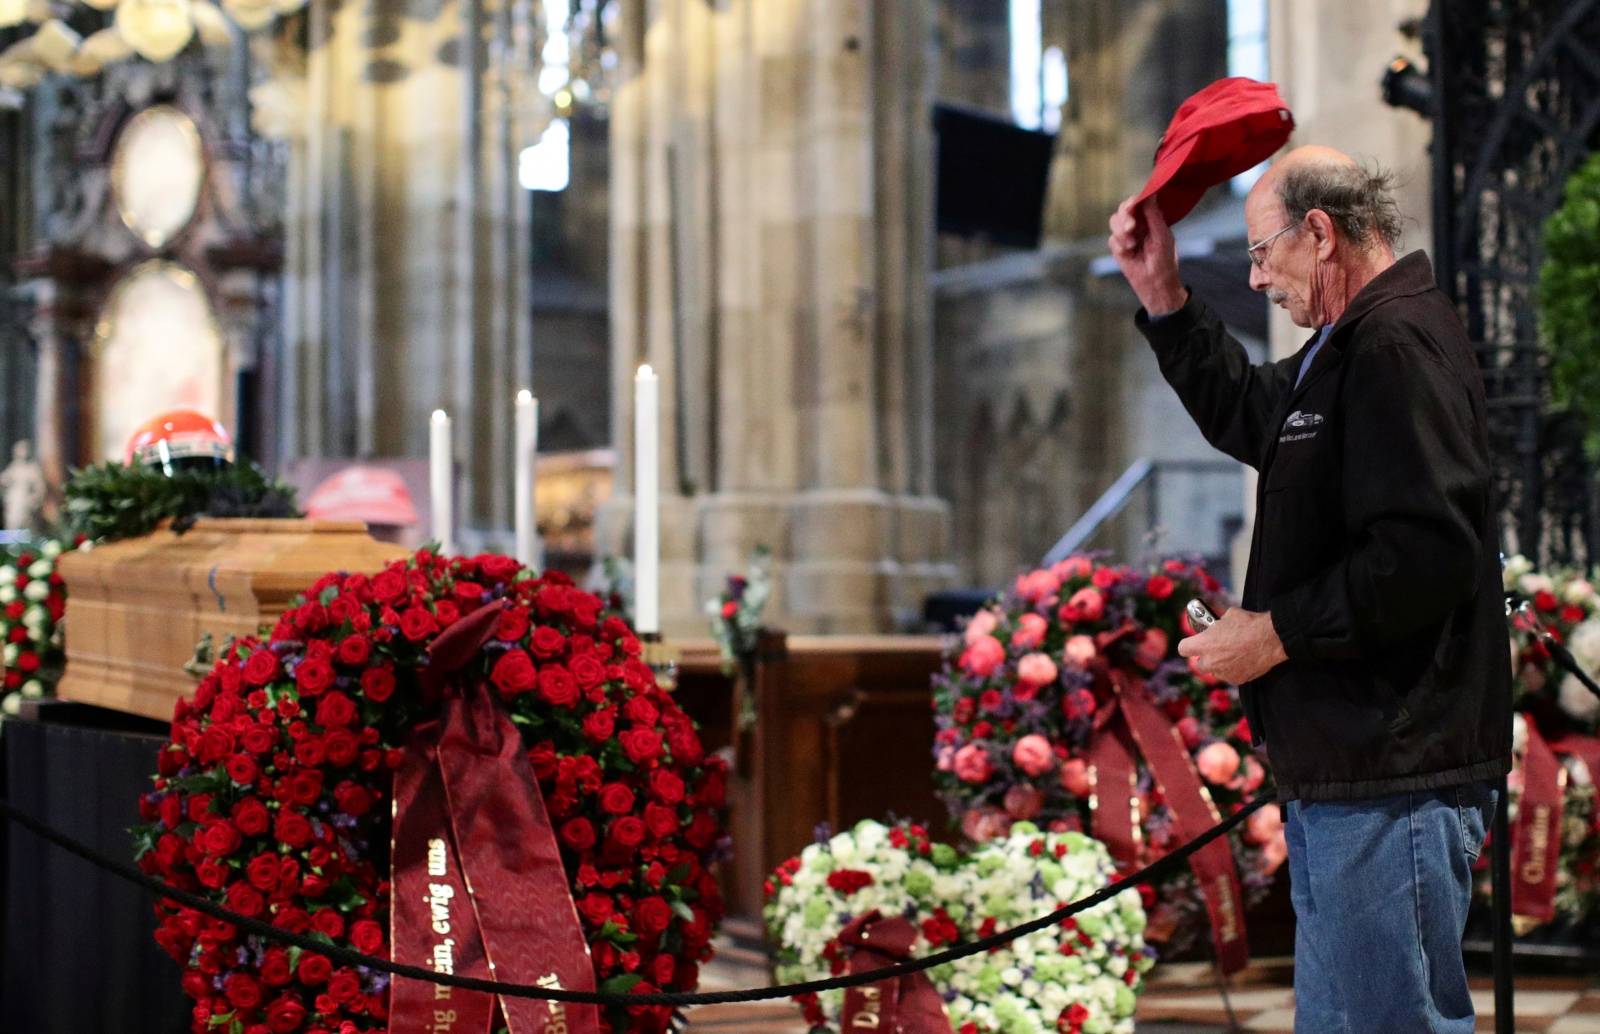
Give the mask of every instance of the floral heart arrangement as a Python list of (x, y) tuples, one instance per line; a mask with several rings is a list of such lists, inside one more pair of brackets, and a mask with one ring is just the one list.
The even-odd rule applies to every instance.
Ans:
[[(136, 850), (143, 870), (273, 925), (381, 957), (388, 954), (393, 773), (401, 765), (411, 729), (440, 710), (416, 675), (434, 638), (462, 615), (492, 602), (503, 608), (489, 641), (470, 663), (496, 694), (519, 731), (552, 824), (600, 989), (619, 993), (693, 989), (724, 907), (709, 865), (720, 847), (726, 768), (704, 752), (694, 725), (640, 659), (641, 644), (615, 609), (556, 572), (536, 577), (508, 557), (443, 558), (424, 550), (372, 576), (331, 574), (320, 579), (278, 622), (268, 641), (235, 642), (175, 712), (171, 741), (159, 754), (154, 789), (142, 798)], [(157, 941), (184, 967), (183, 988), (194, 1000), (192, 1031), (234, 1034), (352, 1034), (386, 1029), (388, 978), (366, 970), (335, 966), (324, 956), (271, 944), (167, 901), (158, 905)], [(671, 1009), (634, 1007), (601, 1014), (602, 1030), (655, 1033), (674, 1024)]]
[[(810, 846), (778, 868), (768, 881), (765, 917), (771, 939), (780, 946), (775, 976), (783, 982), (817, 979), (843, 972), (846, 962), (839, 935), (855, 918), (875, 911), (910, 919), (922, 930), (910, 954), (917, 957), (1032, 920), (1103, 888), (1113, 879), (1114, 867), (1104, 845), (1080, 833), (1047, 833), (1024, 821), (1013, 824), (1009, 833), (965, 854), (948, 845), (931, 843), (924, 828), (908, 822), (892, 826), (866, 820), (850, 830)], [(1155, 959), (1142, 940), (1146, 917), (1140, 891), (1130, 888), (1112, 899), (994, 951), (973, 956), (928, 971), (956, 1034), (997, 1034), (1018, 1031), (1056, 1031), (1086, 1034), (1132, 1034), (1137, 996)], [(798, 998), (808, 1023), (825, 1030), (838, 1031), (843, 992)]]
[[(1261, 788), (1266, 770), (1255, 754), (1236, 688), (1192, 668), (1176, 651), (1179, 639), (1193, 633), (1184, 608), (1190, 597), (1216, 598), (1220, 585), (1197, 564), (1169, 558), (1151, 570), (1108, 564), (1077, 554), (1053, 566), (1019, 575), (1014, 587), (977, 613), (946, 653), (945, 666), (935, 678), (937, 788), (966, 835), (976, 842), (1002, 836), (1015, 821), (1032, 821), (1056, 830), (1081, 830), (1091, 826), (1093, 747), (1108, 731), (1104, 718), (1116, 702), (1108, 689), (1114, 676), (1137, 688), (1174, 727), (1217, 808), (1228, 814)], [(1231, 843), (1247, 902), (1260, 901), (1287, 853), (1276, 804), (1253, 814)], [(1158, 886), (1148, 936), (1171, 953), (1187, 950), (1204, 928), (1205, 914), (1192, 872), (1179, 870)], [(1125, 865), (1152, 862), (1184, 841), (1172, 809), (1142, 756), (1137, 766), (1138, 857), (1118, 859)]]

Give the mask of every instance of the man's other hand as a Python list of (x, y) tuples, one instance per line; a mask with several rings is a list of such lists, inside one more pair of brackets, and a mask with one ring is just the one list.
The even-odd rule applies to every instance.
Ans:
[(1136, 209), (1130, 197), (1120, 205), (1110, 220), (1109, 247), (1123, 274), (1149, 315), (1157, 317), (1169, 314), (1185, 305), (1187, 295), (1179, 276), (1174, 238), (1154, 197)]

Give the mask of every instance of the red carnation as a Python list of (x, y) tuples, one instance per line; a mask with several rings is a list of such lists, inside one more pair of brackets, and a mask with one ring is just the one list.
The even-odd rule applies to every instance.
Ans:
[(270, 649), (262, 648), (253, 652), (244, 665), (243, 678), (246, 683), (253, 686), (263, 686), (270, 682), (277, 676), (279, 669), (279, 660)]
[(586, 819), (581, 817), (570, 820), (562, 826), (560, 833), (561, 838), (564, 844), (574, 851), (585, 851), (593, 847), (596, 841), (596, 835), (593, 825)]
[(376, 922), (371, 920), (359, 920), (350, 927), (350, 940), (357, 950), (368, 955), (377, 955), (384, 947), (384, 935), (382, 927)]
[(666, 929), (671, 919), (672, 913), (671, 907), (663, 898), (652, 896), (639, 901), (635, 906), (633, 914), (634, 924), (637, 930), (646, 937), (658, 935)]
[(402, 612), (400, 619), (400, 630), (405, 637), (414, 642), (422, 640), (437, 631), (438, 627), (434, 615), (423, 607), (413, 605)]
[(496, 662), (491, 672), (491, 680), (503, 698), (507, 699), (531, 690), (535, 682), (535, 669), (532, 660), (526, 652), (520, 649), (512, 649), (503, 654)]
[(622, 783), (614, 782), (604, 786), (600, 792), (599, 799), (601, 810), (612, 815), (623, 815), (632, 811), (634, 803), (634, 792), (628, 787)]
[(538, 683), (539, 696), (552, 706), (570, 708), (576, 703), (578, 696), (578, 688), (576, 682), (568, 671), (562, 668), (553, 666), (544, 668), (539, 672)]
[(295, 668), (296, 684), (303, 696), (316, 696), (325, 691), (334, 681), (334, 673), (330, 664), (323, 660), (308, 656)]
[(315, 986), (325, 983), (331, 975), (332, 966), (329, 960), (320, 954), (306, 953), (301, 958), (296, 970), (299, 981), (308, 986)]
[(339, 645), (336, 652), (336, 656), (341, 663), (354, 667), (364, 665), (370, 657), (371, 649), (371, 642), (363, 635), (356, 634), (346, 637)]
[(619, 740), (628, 758), (636, 765), (659, 758), (661, 754), (662, 744), (661, 735), (650, 729), (631, 729), (621, 734)]
[(533, 653), (543, 659), (551, 659), (560, 654), (566, 645), (566, 638), (555, 628), (545, 625), (541, 625), (534, 630), (531, 645)]
[(361, 690), (368, 699), (376, 703), (383, 703), (389, 699), (395, 689), (395, 678), (392, 669), (385, 667), (375, 667), (365, 670), (361, 677)]
[(320, 700), (316, 710), (316, 722), (325, 727), (346, 726), (356, 719), (356, 709), (350, 698), (341, 692), (332, 692)]

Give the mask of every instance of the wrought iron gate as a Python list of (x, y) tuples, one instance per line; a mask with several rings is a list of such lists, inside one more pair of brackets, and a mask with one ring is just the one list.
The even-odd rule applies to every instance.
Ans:
[(1542, 257), (1541, 224), (1560, 203), (1565, 179), (1594, 149), (1600, 120), (1600, 0), (1432, 0), (1425, 34), (1434, 106), (1434, 249), (1439, 282), (1454, 298), (1480, 354), (1490, 405), (1491, 435), (1507, 545), (1543, 563), (1600, 562), (1600, 525), (1597, 521), (1593, 472), (1582, 451), (1582, 431), (1570, 417), (1550, 411), (1548, 387), (1539, 351), (1534, 290)]

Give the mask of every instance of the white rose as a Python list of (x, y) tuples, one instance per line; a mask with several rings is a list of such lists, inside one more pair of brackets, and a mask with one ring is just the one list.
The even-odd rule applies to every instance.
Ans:
[(1518, 579), (1517, 584), (1522, 593), (1530, 597), (1542, 591), (1553, 591), (1554, 583), (1550, 577), (1540, 574), (1529, 573), (1522, 576)]
[(31, 581), (25, 588), (23, 592), (24, 598), (31, 601), (39, 602), (47, 599), (50, 591), (49, 585), (43, 581)]
[(44, 688), (41, 682), (36, 679), (31, 679), (24, 683), (21, 688), (22, 695), (26, 698), (33, 699), (44, 696)]
[(1592, 775), (1585, 761), (1580, 758), (1569, 756), (1563, 762), (1568, 774), (1569, 782), (1575, 786), (1586, 787), (1592, 785)]
[(1503, 565), (1503, 571), (1504, 587), (1508, 589), (1515, 587), (1519, 578), (1533, 570), (1532, 562), (1519, 553), (1507, 559)]
[(10, 586), (14, 584), (17, 576), (17, 570), (13, 565), (7, 564), (0, 567), (0, 586)]
[(1585, 686), (1573, 675), (1568, 674), (1561, 682), (1558, 694), (1558, 703), (1564, 711), (1576, 720), (1586, 723), (1593, 723), (1600, 714), (1600, 699)]
[(1525, 752), (1527, 741), (1527, 726), (1525, 717), (1522, 713), (1518, 712), (1513, 714), (1513, 751), (1518, 754)]
[(30, 579), (48, 579), (53, 571), (53, 566), (51, 562), (47, 560), (41, 559), (35, 561), (29, 568), (28, 572)]
[(54, 559), (60, 555), (63, 551), (63, 546), (58, 540), (50, 540), (44, 544), (41, 550), (43, 556), (50, 559)]
[(2, 702), (0, 700), (0, 711), (9, 716), (15, 716), (20, 713), (21, 703), (21, 699), (20, 694), (12, 693), (5, 696)]
[(10, 584), (0, 585), (0, 604), (9, 604), (17, 599), (17, 593), (15, 587)]
[(13, 643), (7, 643), (0, 655), (3, 655), (5, 665), (9, 667), (14, 666), (20, 653), (20, 648), (19, 644)]
[(35, 632), (48, 624), (50, 620), (49, 612), (45, 607), (35, 604), (26, 610), (22, 619), (22, 624)]
[(1576, 578), (1566, 584), (1561, 593), (1562, 598), (1567, 604), (1580, 605), (1588, 603), (1595, 595), (1594, 586), (1584, 578)]

